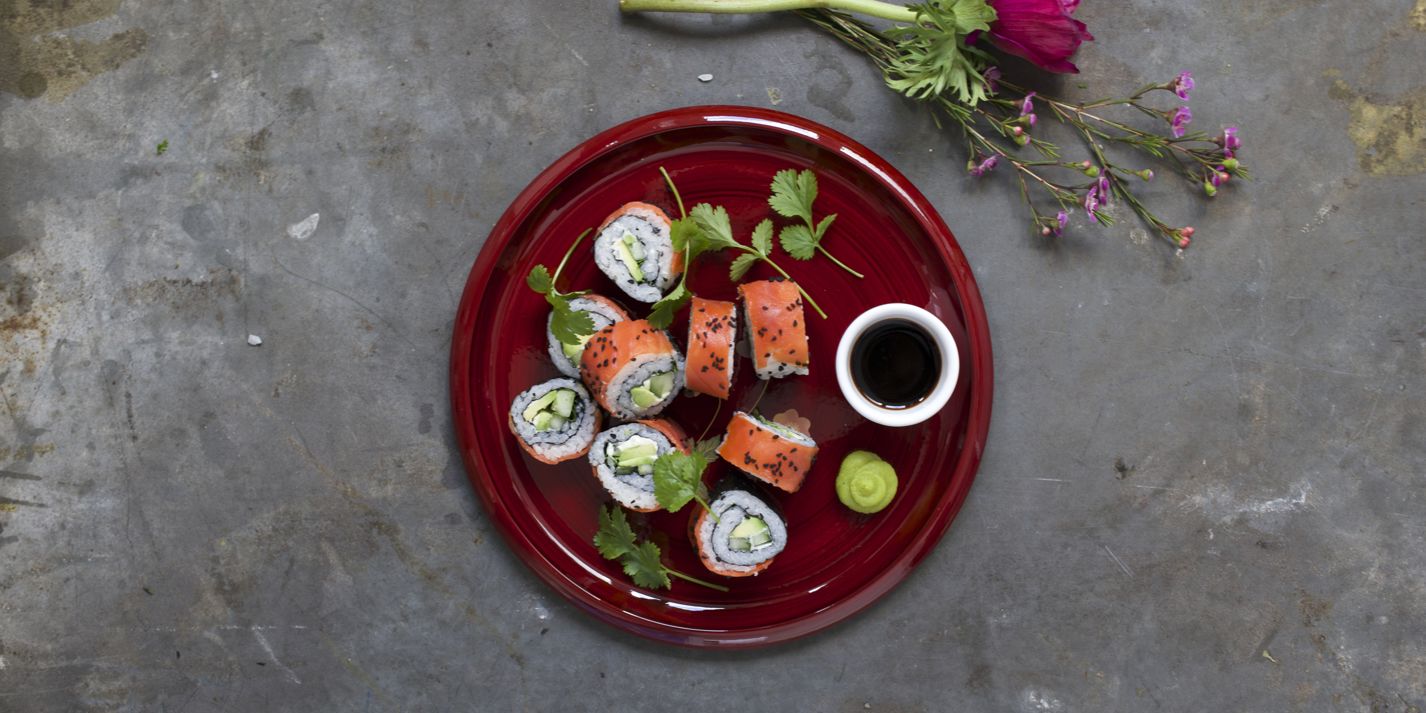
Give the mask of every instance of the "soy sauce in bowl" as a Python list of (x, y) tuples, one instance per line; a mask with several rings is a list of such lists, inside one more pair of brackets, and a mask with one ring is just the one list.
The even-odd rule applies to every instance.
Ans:
[(851, 353), (850, 366), (853, 382), (864, 397), (878, 406), (888, 409), (908, 409), (920, 403), (935, 391), (942, 371), (941, 354), (935, 339), (920, 325), (907, 319), (888, 319), (869, 328), (857, 338)]

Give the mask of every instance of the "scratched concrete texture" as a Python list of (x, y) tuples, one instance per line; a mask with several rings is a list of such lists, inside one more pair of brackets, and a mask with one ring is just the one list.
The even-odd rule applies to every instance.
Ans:
[[(914, 104), (892, 96), (862, 59), (792, 18), (620, 18), (614, 0), (551, 2), (186, 0), (0, 0), (0, 711), (563, 711), (721, 709), (837, 711), (1426, 711), (1426, 122), (1426, 1), (1085, 1), (1079, 13), (1098, 38), (1078, 54), (1082, 75), (1044, 86), (1086, 99), (1193, 70), (1195, 127), (1239, 126), (1256, 179), (1206, 202), (1162, 171), (1147, 195), (1169, 221), (1197, 227), (1193, 248), (1178, 256), (1129, 219), (1101, 230), (1076, 217), (1066, 237), (1048, 242), (1026, 231), (1010, 176), (966, 177), (961, 144)], [(455, 451), (445, 372), (453, 315), (466, 272), (494, 220), (525, 183), (567, 148), (604, 127), (658, 109), (710, 101), (775, 106), (846, 131), (889, 159), (932, 197), (971, 258), (989, 311), (996, 356), (994, 417), (984, 461), (966, 506), (935, 552), (898, 589), (861, 615), (803, 641), (752, 653), (684, 651), (638, 640), (592, 620), (551, 592), (509, 551), (474, 497)]]

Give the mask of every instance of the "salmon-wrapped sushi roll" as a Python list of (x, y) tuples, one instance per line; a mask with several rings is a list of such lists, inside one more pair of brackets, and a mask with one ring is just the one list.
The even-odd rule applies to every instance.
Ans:
[(589, 459), (595, 476), (610, 495), (623, 507), (640, 512), (651, 512), (661, 509), (654, 491), (653, 466), (658, 457), (673, 451), (688, 453), (687, 436), (677, 424), (666, 420), (650, 419), (613, 427), (598, 434), (589, 452)]
[(594, 246), (595, 261), (600, 270), (632, 298), (649, 304), (658, 301), (682, 273), (684, 255), (673, 248), (671, 240), (671, 221), (665, 212), (656, 206), (641, 202), (629, 202), (609, 215), (600, 227)]
[(730, 419), (724, 439), (717, 451), (720, 457), (752, 476), (788, 493), (795, 493), (801, 486), (816, 457), (819, 448), (810, 436), (790, 427), (739, 411)]
[(675, 398), (684, 380), (684, 360), (665, 332), (654, 328), (645, 320), (630, 320), (613, 324), (595, 333), (587, 343), (581, 358), (581, 376), (598, 403), (616, 417), (633, 420), (658, 414)]
[[(608, 298), (595, 294), (586, 294), (568, 300), (572, 310), (589, 314), (593, 322), (595, 331), (617, 322), (628, 320), (629, 316), (625, 310)], [(577, 345), (566, 344), (559, 341), (549, 327), (553, 319), (553, 311), (547, 321), (547, 334), (548, 350), (553, 363), (559, 371), (569, 377), (578, 378), (580, 361), (588, 336)]]
[[(754, 576), (768, 568), (777, 554), (781, 553), (787, 544), (787, 530), (784, 520), (768, 501), (755, 494), (751, 488), (741, 487), (733, 481), (726, 481), (716, 488), (709, 504), (709, 510), (698, 508), (690, 528), (690, 535), (701, 562), (710, 572), (729, 577)], [(717, 520), (710, 516), (710, 511), (717, 515)]]
[(734, 377), (736, 330), (736, 309), (734, 303), (700, 298), (695, 296), (691, 302), (685, 383), (689, 389), (721, 399), (728, 398)]
[(777, 279), (739, 284), (739, 294), (742, 299), (746, 326), (754, 367), (759, 378), (766, 380), (794, 374), (807, 375), (810, 362), (803, 303), (797, 284), (789, 280)]
[(534, 386), (516, 395), (509, 413), (509, 427), (524, 449), (534, 458), (542, 462), (552, 464), (574, 459), (586, 453), (600, 424), (602, 415), (592, 402), (589, 394), (584, 387), (572, 379), (558, 378)]

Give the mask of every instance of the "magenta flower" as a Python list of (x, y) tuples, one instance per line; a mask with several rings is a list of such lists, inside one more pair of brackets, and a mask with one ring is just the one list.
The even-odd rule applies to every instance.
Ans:
[(969, 168), (969, 173), (975, 177), (980, 177), (994, 168), (998, 162), (998, 155), (992, 155), (975, 165)]
[(1185, 71), (1180, 73), (1170, 84), (1170, 87), (1181, 100), (1189, 101), (1189, 91), (1195, 88), (1195, 84), (1190, 72)]
[(1083, 42), (1094, 40), (1084, 24), (1070, 16), (1080, 0), (988, 0), (998, 17), (991, 25), (988, 38), (1002, 51), (1022, 57), (1045, 70), (1062, 73), (1078, 73), (1078, 68), (1068, 60)]
[(1176, 138), (1182, 137), (1186, 131), (1185, 127), (1192, 119), (1192, 114), (1190, 109), (1186, 106), (1182, 106), (1175, 110), (1170, 118), (1171, 134)]
[(1088, 217), (1095, 222), (1099, 222), (1096, 212), (1100, 206), (1097, 186), (1093, 186), (1087, 191), (1083, 205), (1085, 211)]
[(1037, 117), (1034, 111), (1033, 99), (1037, 92), (1031, 91), (1023, 98), (1020, 108), (1020, 116), (1026, 119), (1029, 125), (1033, 127), (1037, 121)]
[(1054, 230), (1054, 235), (1058, 236), (1061, 235), (1068, 222), (1068, 215), (1065, 211), (1061, 210), (1056, 215), (1057, 226)]
[(1001, 76), (1001, 71), (996, 67), (992, 66), (984, 71), (982, 75), (986, 82), (987, 93), (996, 94), (998, 91), (998, 85), (997, 83)]
[(1110, 185), (1107, 172), (1100, 176), (1097, 185), (1098, 191), (1103, 202), (1107, 203), (1110, 195)]
[(1237, 136), (1238, 127), (1233, 126), (1225, 128), (1222, 136), (1220, 140), (1225, 150), (1225, 158), (1235, 158), (1235, 152), (1241, 147), (1241, 141)]

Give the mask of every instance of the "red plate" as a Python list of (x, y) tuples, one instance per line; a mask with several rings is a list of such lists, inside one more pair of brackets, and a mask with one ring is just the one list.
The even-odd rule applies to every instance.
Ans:
[[(760, 646), (807, 635), (860, 611), (903, 579), (944, 534), (972, 484), (988, 429), (992, 380), (990, 337), (982, 303), (970, 268), (951, 233), (924, 196), (887, 162), (836, 131), (792, 115), (749, 107), (711, 106), (672, 110), (636, 119), (594, 136), (559, 159), (522, 192), (498, 221), (470, 273), (454, 327), (451, 372), (452, 401), (458, 437), (471, 482), (514, 551), (550, 586), (603, 621), (647, 638), (684, 645), (728, 648)], [(533, 265), (555, 266), (574, 238), (628, 200), (649, 200), (676, 217), (677, 209), (659, 174), (660, 165), (670, 171), (688, 206), (707, 201), (728, 208), (738, 238), (745, 242), (755, 222), (772, 215), (766, 203), (770, 179), (780, 168), (814, 168), (821, 184), (815, 212), (839, 214), (823, 245), (867, 277), (859, 281), (821, 257), (800, 263), (779, 250), (778, 260), (830, 315), (823, 320), (807, 309), (812, 360), (811, 375), (772, 381), (758, 406), (767, 415), (792, 407), (810, 418), (821, 455), (800, 493), (777, 497), (788, 523), (789, 543), (769, 570), (756, 577), (724, 580), (731, 590), (725, 594), (677, 580), (665, 592), (636, 589), (615, 563), (602, 559), (592, 544), (599, 508), (609, 501), (583, 458), (550, 467), (527, 457), (507, 428), (507, 410), (517, 392), (558, 374), (547, 357), (544, 330), (549, 307), (523, 283)], [(852, 319), (871, 306), (894, 301), (923, 306), (945, 321), (958, 341), (962, 368), (955, 396), (940, 414), (914, 428), (893, 429), (866, 422), (842, 399), (832, 364), (839, 337)], [(834, 491), (836, 468), (847, 451), (873, 449), (894, 466), (902, 482), (893, 505), (875, 516), (859, 516), (839, 504)], [(711, 423), (710, 434), (719, 434), (734, 408), (750, 408), (763, 387), (742, 358), (731, 402), (720, 409), (712, 397), (683, 395), (664, 413), (695, 435)], [(686, 536), (692, 504), (679, 514), (633, 515), (633, 523), (661, 545), (669, 566), (705, 579), (722, 579), (704, 570)], [(648, 307), (628, 299), (595, 268), (587, 239), (561, 276), (563, 289), (594, 289), (645, 317)], [(726, 270), (731, 254), (700, 257), (689, 283), (701, 296), (732, 300), (736, 295)], [(686, 310), (670, 330), (680, 344), (686, 340)], [(708, 470), (709, 483), (734, 469), (721, 461)], [(759, 265), (749, 279), (771, 275)]]

